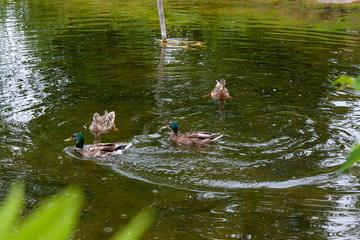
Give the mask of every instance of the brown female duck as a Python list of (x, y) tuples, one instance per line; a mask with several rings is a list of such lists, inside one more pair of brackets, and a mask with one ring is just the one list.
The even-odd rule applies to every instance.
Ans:
[(223, 136), (223, 134), (219, 133), (214, 133), (198, 131), (193, 131), (180, 134), (178, 132), (178, 125), (175, 121), (170, 121), (167, 125), (162, 127), (161, 129), (167, 128), (171, 130), (170, 136), (169, 137), (169, 141), (174, 143), (188, 145), (198, 145), (210, 143), (215, 141)]
[(89, 130), (92, 132), (105, 132), (110, 130), (113, 128), (114, 131), (118, 131), (118, 130), (115, 126), (115, 122), (114, 124), (115, 118), (115, 112), (113, 111), (109, 113), (105, 110), (105, 112), (103, 116), (100, 116), (100, 114), (96, 112), (93, 116), (93, 121), (89, 127)]
[(225, 99), (232, 98), (229, 93), (228, 89), (225, 87), (226, 83), (225, 79), (221, 79), (220, 82), (216, 80), (216, 84), (217, 83), (215, 87), (211, 93), (202, 97), (206, 97), (210, 95), (214, 99), (218, 99), (220, 100)]

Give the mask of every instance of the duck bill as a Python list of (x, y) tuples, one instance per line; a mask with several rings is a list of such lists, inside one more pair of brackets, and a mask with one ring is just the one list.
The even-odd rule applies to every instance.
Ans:
[(64, 140), (65, 141), (72, 141), (73, 140), (72, 137), (70, 137)]
[(223, 91), (224, 87), (224, 85), (222, 83), (220, 86), (220, 91)]
[(168, 128), (167, 124), (166, 126), (161, 127), (160, 130)]

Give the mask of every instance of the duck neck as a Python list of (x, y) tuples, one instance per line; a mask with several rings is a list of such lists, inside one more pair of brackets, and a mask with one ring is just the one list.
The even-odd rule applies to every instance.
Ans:
[(170, 141), (175, 141), (177, 139), (178, 135), (178, 133), (173, 131), (172, 131), (170, 135), (169, 136)]
[(76, 148), (83, 148), (83, 143), (78, 143), (80, 142), (76, 143)]
[(76, 148), (78, 148), (82, 149), (84, 144), (84, 137), (82, 135), (78, 135), (78, 140), (76, 142)]

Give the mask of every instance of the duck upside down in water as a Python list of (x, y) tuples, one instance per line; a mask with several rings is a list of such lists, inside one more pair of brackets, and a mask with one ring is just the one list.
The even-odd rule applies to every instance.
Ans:
[(198, 145), (210, 143), (215, 141), (223, 136), (223, 134), (221, 133), (216, 133), (197, 131), (193, 131), (180, 134), (178, 132), (178, 125), (175, 121), (170, 121), (167, 125), (162, 127), (161, 129), (169, 128), (171, 131), (169, 138), (169, 141), (174, 143), (188, 145)]
[(217, 83), (215, 87), (211, 93), (203, 96), (204, 97), (206, 97), (210, 95), (214, 99), (218, 99), (220, 100), (225, 99), (232, 98), (229, 93), (228, 89), (225, 87), (226, 83), (225, 79), (221, 79), (220, 82), (216, 80), (216, 84)]
[(93, 121), (89, 127), (89, 130), (92, 132), (104, 132), (109, 131), (113, 128), (114, 131), (118, 131), (118, 130), (115, 126), (115, 122), (114, 124), (115, 118), (115, 112), (113, 111), (109, 113), (105, 110), (105, 112), (103, 116), (100, 116), (100, 114), (96, 112), (93, 116)]
[(88, 147), (84, 148), (84, 137), (82, 133), (74, 133), (72, 136), (67, 139), (64, 140), (67, 141), (74, 141), (76, 144), (74, 151), (75, 152), (86, 158), (105, 158), (110, 156), (123, 154), (124, 150), (125, 150), (133, 145), (130, 143), (100, 143), (92, 145)]

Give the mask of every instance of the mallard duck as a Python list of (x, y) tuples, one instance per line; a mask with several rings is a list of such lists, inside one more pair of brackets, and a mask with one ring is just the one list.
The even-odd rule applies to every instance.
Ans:
[(225, 99), (232, 98), (229, 94), (229, 92), (227, 88), (225, 87), (226, 83), (225, 79), (221, 79), (220, 82), (217, 79), (216, 82), (217, 83), (215, 87), (211, 93), (202, 97), (206, 97), (210, 95), (214, 99)]
[(64, 140), (67, 141), (73, 141), (76, 143), (76, 147), (74, 149), (75, 152), (81, 155), (86, 158), (105, 158), (109, 156), (123, 154), (124, 151), (132, 145), (131, 143), (100, 143), (92, 145), (88, 147), (84, 148), (84, 137), (82, 133), (74, 133), (72, 136), (67, 139)]
[(171, 131), (169, 138), (170, 142), (176, 143), (179, 144), (194, 145), (198, 145), (210, 143), (215, 141), (223, 136), (224, 135), (220, 133), (216, 133), (197, 131), (193, 131), (180, 134), (178, 132), (178, 125), (175, 121), (170, 121), (167, 125), (162, 127), (161, 129), (169, 128)]
[(118, 130), (115, 126), (115, 122), (114, 124), (115, 118), (115, 112), (113, 111), (109, 113), (105, 110), (105, 112), (103, 116), (100, 116), (100, 114), (96, 112), (93, 116), (93, 121), (89, 127), (89, 130), (92, 132), (105, 132), (110, 130), (113, 128), (114, 131), (118, 131)]

